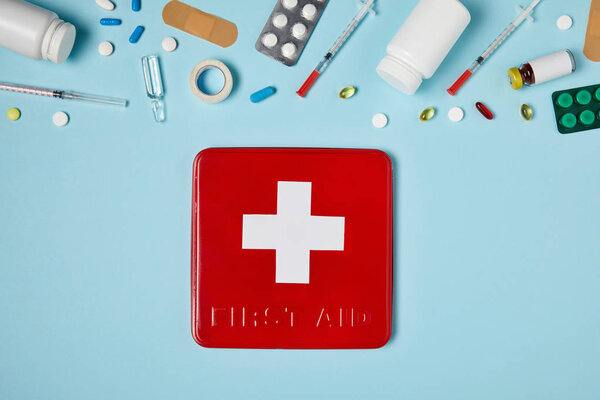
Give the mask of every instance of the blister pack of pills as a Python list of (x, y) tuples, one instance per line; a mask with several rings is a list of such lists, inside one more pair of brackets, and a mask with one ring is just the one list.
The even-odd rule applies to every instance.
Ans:
[(255, 48), (262, 53), (288, 66), (295, 65), (313, 31), (325, 7), (329, 0), (278, 0), (261, 33), (255, 44)]
[(600, 128), (600, 84), (557, 91), (552, 94), (552, 98), (558, 130), (561, 134), (567, 134), (594, 129)]

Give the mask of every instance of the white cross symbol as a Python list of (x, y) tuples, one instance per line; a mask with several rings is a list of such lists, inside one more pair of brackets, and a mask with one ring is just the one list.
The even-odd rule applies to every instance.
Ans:
[(242, 249), (276, 249), (276, 283), (289, 283), (308, 284), (310, 269), (310, 250), (321, 250), (344, 251), (344, 239), (345, 217), (327, 217), (311, 215), (311, 182), (280, 182), (278, 183), (277, 200), (277, 215), (243, 215)]

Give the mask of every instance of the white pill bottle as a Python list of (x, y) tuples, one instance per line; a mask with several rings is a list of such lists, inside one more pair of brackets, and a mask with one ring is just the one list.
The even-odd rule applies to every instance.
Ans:
[(55, 63), (62, 63), (67, 59), (72, 50), (76, 35), (76, 31), (73, 25), (58, 18), (58, 14), (21, 0), (0, 0), (0, 46), (34, 59), (38, 60), (42, 59), (51, 61)]
[(387, 46), (387, 56), (382, 59), (376, 70), (383, 79), (401, 92), (411, 95), (415, 93), (424, 79), (431, 78), (469, 23), (471, 19), (470, 13), (462, 3), (457, 0), (420, 0)]

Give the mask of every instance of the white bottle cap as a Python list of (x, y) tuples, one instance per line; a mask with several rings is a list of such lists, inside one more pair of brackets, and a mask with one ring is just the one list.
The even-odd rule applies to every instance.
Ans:
[(399, 60), (389, 56), (385, 56), (381, 61), (377, 67), (376, 70), (382, 79), (403, 93), (411, 95), (415, 93), (422, 83), (422, 76), (414, 69)]
[(42, 49), (42, 58), (57, 63), (61, 63), (65, 61), (70, 54), (73, 47), (76, 35), (76, 28), (71, 24), (56, 18), (50, 25), (43, 40)]

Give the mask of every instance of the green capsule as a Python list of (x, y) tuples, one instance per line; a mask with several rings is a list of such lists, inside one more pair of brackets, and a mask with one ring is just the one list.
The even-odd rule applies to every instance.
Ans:
[(347, 86), (340, 91), (339, 96), (340, 98), (344, 99), (348, 99), (354, 96), (356, 92), (356, 88), (353, 86)]
[(528, 121), (532, 119), (533, 117), (533, 111), (531, 107), (527, 104), (523, 104), (520, 109), (521, 115), (524, 119)]
[(436, 111), (434, 107), (429, 107), (422, 111), (422, 112), (419, 117), (421, 121), (427, 121), (432, 119), (435, 115)]

